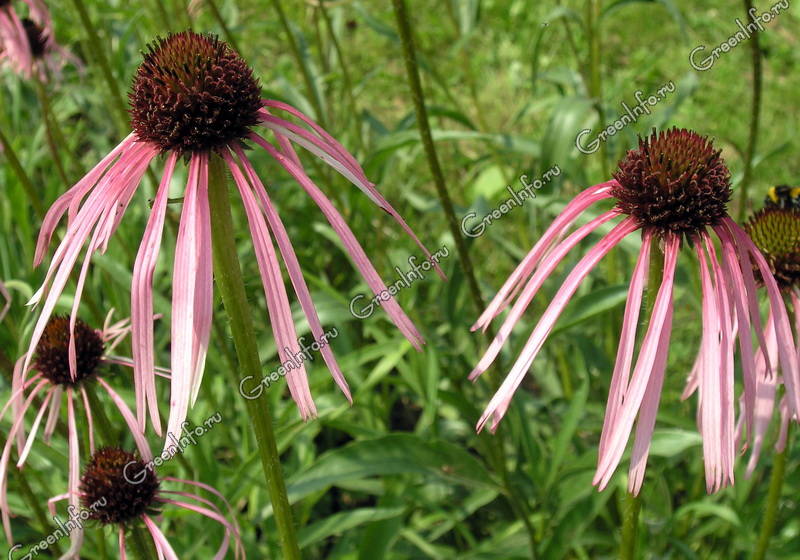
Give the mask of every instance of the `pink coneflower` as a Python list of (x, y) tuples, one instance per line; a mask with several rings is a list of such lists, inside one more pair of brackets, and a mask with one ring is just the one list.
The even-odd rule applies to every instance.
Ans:
[[(800, 209), (778, 207), (782, 202), (776, 201), (753, 215), (744, 226), (745, 231), (764, 256), (783, 295), (791, 300), (796, 332), (800, 332), (800, 298), (797, 293), (800, 288)], [(776, 392), (782, 381), (767, 365), (776, 362), (779, 342), (772, 324), (768, 320), (763, 334), (766, 344), (766, 355), (760, 347), (756, 355), (756, 395), (752, 430), (747, 441), (752, 446), (746, 474), (752, 474), (761, 452), (766, 434), (774, 412)], [(775, 450), (783, 451), (786, 445), (789, 421), (792, 416), (789, 407), (788, 395), (784, 395), (779, 402), (780, 428)], [(687, 385), (684, 396), (693, 392), (695, 383)], [(756, 271), (756, 281), (763, 283), (760, 272)]]
[[(333, 138), (309, 118), (287, 104), (260, 98), (260, 85), (243, 59), (223, 42), (210, 35), (182, 32), (153, 42), (137, 72), (130, 95), (133, 132), (80, 181), (54, 203), (43, 222), (34, 262), (41, 263), (54, 229), (65, 212), (68, 216), (68, 228), (33, 303), (44, 299), (42, 313), (34, 329), (31, 346), (36, 343), (87, 238), (89, 242), (74, 302), (77, 310), (91, 253), (104, 250), (133, 196), (148, 165), (161, 153), (165, 156), (165, 169), (133, 269), (132, 292), (132, 320), (138, 419), (144, 428), (146, 407), (159, 434), (153, 374), (152, 279), (160, 245), (170, 183), (179, 158), (188, 160), (188, 175), (173, 268), (172, 377), (168, 432), (177, 433), (191, 403), (196, 399), (203, 373), (212, 317), (212, 278), (210, 213), (208, 197), (209, 158), (220, 156), (230, 170), (246, 211), (281, 363), (285, 363), (300, 351), (278, 259), (273, 243), (273, 235), (313, 335), (319, 341), (324, 334), (291, 243), (273, 202), (245, 152), (246, 143), (260, 146), (278, 162), (314, 200), (342, 241), (368, 285), (377, 295), (387, 289), (341, 215), (305, 172), (292, 144), (302, 146), (348, 179), (382, 209), (391, 215), (431, 258), (407, 224), (367, 178), (355, 159)], [(290, 392), (305, 420), (316, 413), (303, 363), (286, 375)], [(423, 343), (422, 336), (392, 298), (383, 305), (392, 320), (417, 349)], [(321, 353), (341, 391), (351, 400), (349, 389), (329, 347), (322, 345)], [(273, 115), (271, 110), (280, 110), (301, 120), (303, 127)], [(272, 130), (278, 147), (264, 139), (257, 130)]]
[[(633, 272), (599, 448), (598, 468), (593, 482), (601, 490), (608, 484), (623, 454), (638, 415), (629, 476), (629, 490), (636, 495), (641, 488), (665, 372), (673, 314), (673, 284), (679, 251), (684, 242), (693, 249), (699, 262), (702, 291), (702, 340), (697, 372), (700, 429), (702, 434), (707, 489), (712, 492), (733, 481), (735, 453), (734, 397), (733, 393), (735, 341), (739, 339), (744, 383), (745, 426), (752, 428), (756, 397), (755, 356), (750, 342), (753, 330), (764, 348), (753, 267), (761, 271), (769, 298), (771, 315), (768, 323), (780, 343), (777, 351), (792, 412), (800, 409), (798, 363), (790, 323), (778, 287), (762, 254), (743, 230), (726, 214), (730, 194), (730, 173), (709, 139), (687, 130), (672, 129), (643, 139), (620, 163), (613, 180), (588, 188), (571, 201), (509, 278), (473, 328), (484, 328), (518, 296), (498, 334), (470, 376), (473, 380), (488, 368), (544, 281), (577, 243), (604, 224), (622, 218), (575, 266), (547, 308), (512, 369), (476, 425), (480, 431), (491, 417), (494, 430), (559, 316), (588, 272), (614, 247), (633, 232), (640, 231), (642, 241), (639, 256)], [(647, 281), (652, 241), (656, 239), (664, 249), (663, 276), (632, 375), (631, 368), (644, 288)], [(596, 202), (613, 198), (616, 206), (568, 234), (577, 217)], [(719, 258), (710, 231), (715, 233), (722, 251)]]
[[(177, 560), (177, 555), (153, 518), (161, 513), (161, 506), (172, 505), (203, 515), (221, 524), (226, 531), (223, 540), (213, 560), (225, 559), (232, 537), (235, 541), (234, 554), (236, 559), (245, 557), (240, 538), (240, 531), (231, 507), (222, 495), (212, 487), (202, 483), (170, 477), (157, 477), (152, 461), (152, 454), (145, 441), (138, 446), (139, 456), (117, 447), (104, 447), (94, 451), (82, 475), (77, 492), (57, 496), (49, 500), (51, 515), (55, 515), (54, 505), (57, 501), (77, 497), (88, 514), (88, 518), (104, 526), (116, 526), (118, 531), (119, 559), (126, 560), (126, 531), (134, 523), (141, 520), (151, 535), (160, 559)], [(162, 482), (169, 482), (190, 485), (205, 491), (221, 501), (226, 507), (231, 520), (227, 519), (218, 506), (212, 501), (200, 495), (180, 490), (168, 490), (161, 488)], [(78, 558), (83, 538), (74, 540), (71, 548), (62, 558)]]
[[(53, 39), (51, 17), (45, 5), (41, 0), (22, 0), (18, 2), (11, 0), (0, 0), (0, 61), (7, 60), (14, 71), (26, 78), (37, 77), (45, 79), (47, 69), (55, 69), (57, 64), (52, 54), (59, 53), (71, 58)], [(21, 17), (15, 9), (15, 4), (27, 4), (29, 13), (28, 17)]]
[[(45, 417), (44, 439), (49, 442), (59, 418), (62, 405), (62, 395), (66, 395), (70, 491), (77, 490), (80, 463), (78, 433), (76, 425), (75, 400), (82, 402), (88, 425), (90, 449), (94, 450), (94, 434), (93, 417), (85, 385), (94, 381), (107, 392), (123, 417), (138, 443), (143, 444), (145, 440), (133, 414), (123, 400), (101, 376), (101, 366), (109, 364), (132, 366), (131, 359), (112, 355), (113, 350), (130, 331), (128, 319), (111, 324), (110, 313), (102, 331), (92, 329), (81, 320), (58, 316), (51, 317), (37, 344), (30, 367), (23, 365), (29, 357), (23, 356), (17, 361), (13, 374), (11, 396), (0, 413), (1, 420), (10, 406), (13, 414), (13, 423), (0, 458), (0, 510), (7, 539), (12, 543), (12, 537), (9, 520), (10, 512), (7, 499), (7, 480), (11, 449), (16, 439), (19, 457), (17, 467), (23, 467)], [(68, 344), (70, 337), (75, 344), (76, 363), (74, 375), (69, 371)], [(30, 408), (39, 408), (29, 432), (25, 434), (25, 416)], [(38, 396), (42, 402), (35, 402)], [(76, 497), (73, 504), (78, 505)]]

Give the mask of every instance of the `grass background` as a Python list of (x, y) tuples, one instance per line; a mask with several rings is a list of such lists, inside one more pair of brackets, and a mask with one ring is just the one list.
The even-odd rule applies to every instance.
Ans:
[[(478, 315), (467, 290), (420, 145), (391, 5), (377, 0), (327, 2), (330, 29), (315, 2), (282, 3), (315, 88), (309, 93), (271, 2), (239, 0), (217, 4), (233, 38), (261, 81), (265, 96), (284, 100), (311, 114), (317, 95), (327, 129), (355, 154), (371, 178), (432, 250), (449, 247), (446, 284), (431, 274), (397, 296), (428, 342), (423, 353), (416, 353), (380, 311), (364, 321), (349, 314), (349, 300), (368, 291), (315, 205), (257, 148), (250, 153), (290, 232), (324, 325), (339, 332), (332, 345), (353, 390), (355, 405), (348, 406), (319, 359), (308, 370), (320, 418), (304, 424), (282, 386), (265, 391), (275, 408), (282, 458), (307, 558), (530, 558), (526, 527), (503, 496), (510, 490), (527, 504), (539, 558), (602, 558), (616, 555), (628, 456), (608, 490), (599, 494), (590, 486), (629, 273), (639, 246), (635, 239), (625, 243), (584, 285), (529, 374), (502, 426), (502, 439), (474, 435), (473, 425), (490, 396), (489, 384), (465, 381), (487, 342), (468, 328)], [(746, 17), (742, 5), (730, 1), (604, 1), (599, 23), (601, 102), (608, 123), (614, 120), (639, 89), (648, 95), (672, 80), (677, 91), (607, 143), (608, 158), (575, 150), (575, 135), (585, 127), (601, 128), (586, 82), (588, 52), (584, 1), (409, 1), (437, 148), (457, 213), (485, 215), (507, 197), (506, 186), (558, 165), (563, 173), (521, 209), (514, 210), (469, 244), (485, 299), (492, 296), (561, 207), (579, 190), (608, 178), (617, 160), (653, 127), (683, 126), (714, 137), (733, 174), (737, 198), (751, 111), (751, 50), (748, 42), (723, 55), (709, 71), (697, 72), (689, 65), (689, 52), (700, 43), (712, 49), (738, 30), (735, 19)], [(710, 497), (705, 494), (700, 440), (695, 423), (695, 401), (678, 400), (699, 341), (699, 287), (693, 255), (684, 250), (679, 265), (675, 327), (667, 377), (643, 494), (639, 549), (642, 558), (749, 558), (762, 519), (772, 456), (766, 452), (753, 478), (745, 481), (741, 460), (735, 486)], [(224, 421), (161, 473), (201, 480), (223, 491), (237, 510), (249, 558), (279, 558), (275, 528), (238, 382), (222, 307), (218, 304), (205, 381), (190, 419), (198, 424), (219, 410)], [(79, 178), (127, 134), (71, 2), (50, 2), (57, 40), (86, 64), (82, 70), (70, 65), (46, 87), (66, 143), (58, 147), (72, 181)], [(756, 209), (772, 184), (798, 184), (799, 8), (793, 3), (761, 36), (764, 71), (762, 120), (749, 199)], [(195, 31), (224, 32), (207, 3), (198, 1), (190, 16), (180, 0), (86, 1), (121, 91), (126, 91), (146, 45), (156, 36), (192, 26)], [(39, 223), (17, 177), (5, 163), (0, 170), (0, 276), (13, 292), (13, 309), (0, 328), (3, 370), (25, 349), (34, 318), (24, 304), (43, 278), (30, 264)], [(65, 188), (54, 168), (34, 87), (4, 68), (0, 88), (0, 125), (47, 207)], [(341, 178), (309, 165), (309, 172), (340, 209), (387, 283), (417, 250), (384, 214)], [(108, 307), (128, 316), (130, 272), (155, 186), (146, 178), (107, 254), (95, 259), (87, 287), (97, 308), (84, 307), (83, 318), (96, 325)], [(167, 509), (161, 526), (182, 558), (208, 558), (216, 549), (222, 530), (196, 515)], [(791, 452), (771, 558), (800, 558), (798, 452)], [(243, 209), (235, 207), (241, 254), (259, 334), (265, 373), (278, 365)], [(66, 486), (66, 444), (57, 437), (51, 446), (35, 445), (26, 474), (41, 503)], [(169, 363), (170, 273), (179, 205), (171, 205), (156, 280), (156, 311), (165, 314), (156, 331), (159, 364)], [(508, 367), (580, 251), (575, 251), (543, 289), (506, 347), (502, 360)], [(33, 544), (48, 532), (31, 515), (12, 473), (10, 485), (18, 541)], [(112, 532), (93, 528), (84, 547), (85, 558), (117, 557)], [(129, 372), (110, 368), (105, 374), (133, 402)], [(487, 375), (501, 380), (506, 370), (495, 366)], [(332, 39), (340, 45), (349, 81)], [(187, 172), (179, 165), (177, 186)]]

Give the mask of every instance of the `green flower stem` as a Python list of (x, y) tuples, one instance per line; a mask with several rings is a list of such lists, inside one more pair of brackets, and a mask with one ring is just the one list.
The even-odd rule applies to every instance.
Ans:
[[(110, 422), (98, 397), (95, 383), (84, 383), (83, 386), (93, 414), (93, 424), (99, 436), (100, 445), (119, 445), (120, 438), (118, 432)], [(140, 521), (130, 525), (131, 537), (128, 541), (139, 560), (153, 560), (157, 557), (153, 541), (147, 538), (146, 529)]]
[(58, 148), (58, 140), (55, 134), (55, 120), (50, 107), (49, 99), (42, 82), (38, 78), (33, 80), (41, 110), (44, 123), (46, 139), (50, 153), (60, 179), (68, 190), (73, 184), (67, 175), (60, 156)]
[(128, 113), (124, 98), (118, 84), (118, 80), (114, 76), (108, 59), (106, 55), (107, 47), (100, 39), (99, 35), (90, 18), (87, 10), (84, 4), (83, 0), (72, 0), (88, 38), (91, 54), (95, 59), (99, 66), (111, 94), (112, 102), (115, 110), (121, 119), (121, 122), (127, 124), (128, 120)]
[[(626, 491), (623, 507), (623, 523), (621, 533), (620, 558), (624, 560), (631, 560), (635, 558), (637, 536), (639, 521), (639, 515), (642, 505), (641, 493), (635, 496)], [(657, 294), (663, 279), (664, 258), (659, 246), (660, 238), (655, 234), (651, 240), (651, 248), (646, 297), (644, 319), (641, 329), (646, 330), (648, 324), (654, 310)]]
[(45, 214), (45, 210), (30, 178), (23, 167), (12, 146), (0, 128), (0, 146), (2, 146), (2, 151), (5, 158), (12, 170), (19, 180), (38, 218), (41, 220)]
[(323, 128), (326, 128), (326, 119), (322, 109), (322, 101), (320, 98), (318, 89), (314, 85), (314, 81), (307, 66), (304, 61), (295, 37), (282, 6), (280, 0), (272, 0), (272, 4), (284, 29), (290, 50), (300, 70), (308, 92), (309, 98), (316, 114), (316, 119)]
[(403, 50), (407, 75), (411, 91), (421, 138), (438, 196), (446, 216), (450, 232), (454, 240), (461, 264), (466, 277), (471, 295), (478, 312), (482, 312), (485, 306), (476, 278), (468, 249), (464, 241), (451, 199), (446, 184), (433, 140), (419, 74), (418, 65), (412, 33), (405, 0), (392, 0)]
[[(740, 195), (738, 207), (738, 219), (741, 223), (744, 220), (748, 204), (748, 189), (750, 185), (753, 164), (759, 128), (762, 86), (762, 72), (761, 49), (759, 41), (759, 33), (756, 29), (751, 37), (750, 44), (752, 60), (752, 90), (751, 115), (748, 142), (744, 158), (744, 166), (743, 175), (740, 187)], [(753, 4), (753, 0), (744, 0), (744, 7), (749, 17)]]
[(766, 507), (760, 532), (753, 556), (753, 560), (765, 560), (770, 541), (775, 529), (780, 503), (780, 499), (785, 476), (786, 466), (789, 447), (789, 437), (791, 433), (791, 422), (788, 428), (786, 448), (781, 452), (775, 454), (770, 479), (768, 494), (766, 502)]
[[(458, 220), (445, 181), (432, 136), (422, 89), (413, 38), (405, 0), (393, 0), (393, 4), (404, 55), (406, 69), (422, 141), (439, 199), (447, 219), (451, 234), (454, 240), (462, 269), (466, 278), (473, 301), (478, 312), (482, 312), (485, 306), (467, 247), (461, 234)], [(489, 444), (495, 469), (499, 472), (505, 491), (505, 495), (514, 513), (524, 524), (529, 538), (532, 558), (536, 558), (537, 539), (534, 527), (530, 522), (528, 505), (511, 483), (505, 462), (502, 430), (498, 430), (497, 435)], [(489, 340), (494, 338), (493, 329), (489, 328), (486, 333)]]
[[(589, 52), (588, 71), (589, 80), (588, 89), (594, 103), (601, 128), (605, 126), (605, 117), (602, 102), (602, 84), (600, 52), (600, 34), (599, 21), (601, 5), (600, 0), (586, 0), (586, 22), (588, 33)], [(601, 164), (603, 177), (609, 177), (607, 145), (604, 141), (600, 146)]]
[[(262, 371), (251, 314), (236, 248), (230, 202), (224, 164), (218, 155), (213, 155), (210, 162), (209, 189), (214, 269), (216, 283), (221, 295), (223, 304), (229, 319), (241, 375), (261, 379)], [(297, 560), (301, 558), (294, 524), (279, 457), (268, 398), (264, 397), (257, 399), (246, 399), (247, 409), (254, 428), (265, 477), (269, 490), (284, 560)]]

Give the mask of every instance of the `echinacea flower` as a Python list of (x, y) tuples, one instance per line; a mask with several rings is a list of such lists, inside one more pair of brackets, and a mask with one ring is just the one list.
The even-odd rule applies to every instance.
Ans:
[[(102, 331), (94, 330), (81, 320), (62, 316), (52, 316), (37, 344), (30, 367), (24, 365), (28, 356), (22, 356), (15, 365), (10, 398), (0, 413), (1, 420), (8, 409), (12, 410), (12, 425), (0, 459), (0, 510), (7, 539), (12, 543), (12, 535), (9, 521), (10, 513), (7, 497), (8, 470), (13, 442), (17, 442), (19, 458), (16, 464), (19, 469), (23, 467), (45, 417), (44, 440), (49, 441), (56, 427), (62, 406), (62, 394), (66, 397), (69, 462), (69, 489), (76, 492), (80, 473), (79, 436), (76, 424), (76, 400), (81, 401), (87, 421), (90, 450), (94, 450), (94, 428), (92, 411), (86, 389), (86, 383), (95, 383), (108, 393), (139, 444), (146, 443), (133, 414), (124, 401), (102, 377), (102, 365), (112, 364), (132, 366), (131, 359), (112, 355), (113, 350), (130, 331), (129, 320), (123, 320), (112, 324), (110, 312)], [(69, 373), (68, 342), (72, 338), (76, 352), (76, 367), (74, 376)], [(30, 408), (39, 408), (29, 432), (25, 434), (25, 416)], [(77, 506), (77, 493), (72, 505)], [(37, 396), (42, 402), (36, 402)]]
[[(696, 371), (707, 491), (714, 491), (732, 482), (735, 453), (734, 366), (735, 341), (738, 337), (743, 371), (745, 424), (751, 432), (756, 399), (756, 367), (751, 337), (754, 330), (762, 349), (765, 345), (753, 269), (760, 270), (769, 299), (771, 315), (767, 326), (773, 327), (778, 344), (776, 361), (766, 365), (771, 372), (779, 362), (787, 388), (789, 409), (794, 413), (800, 408), (798, 362), (790, 323), (778, 286), (763, 255), (747, 235), (729, 216), (726, 209), (731, 195), (729, 170), (710, 140), (691, 131), (676, 128), (640, 139), (638, 149), (627, 152), (612, 180), (588, 188), (570, 202), (511, 275), (472, 329), (484, 328), (518, 297), (497, 335), (469, 378), (474, 379), (488, 369), (538, 290), (564, 257), (585, 237), (612, 220), (620, 220), (574, 267), (548, 306), (513, 367), (477, 423), (479, 431), (491, 417), (494, 430), (508, 408), (514, 394), (556, 322), (584, 278), (607, 253), (633, 232), (640, 232), (642, 240), (638, 259), (633, 271), (599, 447), (598, 465), (593, 483), (601, 490), (606, 487), (621, 459), (638, 416), (627, 487), (636, 495), (642, 484), (666, 368), (673, 313), (673, 285), (679, 250), (684, 243), (693, 248), (699, 262), (702, 291), (702, 343)], [(660, 286), (649, 286), (651, 294), (657, 289), (653, 310), (631, 375), (643, 291), (646, 285), (653, 239), (663, 247), (663, 276)], [(616, 206), (569, 233), (570, 227), (588, 207), (610, 198)], [(710, 232), (715, 234), (722, 252), (719, 258)]]
[[(52, 21), (46, 6), (42, 0), (0, 0), (0, 61), (7, 60), (15, 72), (26, 78), (30, 78), (35, 75), (42, 76), (43, 69), (37, 62), (43, 60), (48, 52), (55, 50), (60, 50), (52, 37)], [(29, 13), (28, 17), (20, 16), (14, 5), (27, 4)]]
[[(798, 294), (800, 287), (800, 211), (784, 198), (770, 202), (768, 206), (754, 214), (744, 225), (744, 229), (764, 256), (782, 294), (790, 299), (795, 323), (795, 331), (800, 333), (800, 298)], [(756, 355), (756, 397), (752, 432), (748, 440), (752, 445), (746, 473), (752, 474), (761, 452), (766, 434), (774, 412), (776, 393), (783, 380), (769, 369), (767, 364), (777, 361), (778, 338), (769, 320), (765, 326), (763, 336), (766, 342), (766, 354), (759, 348)], [(775, 447), (779, 452), (785, 449), (790, 418), (788, 395), (784, 395), (779, 403), (780, 423), (779, 435)], [(757, 283), (763, 284), (761, 274), (754, 270)], [(691, 383), (684, 394), (693, 390)]]
[[(151, 535), (160, 559), (177, 560), (178, 556), (152, 517), (162, 514), (161, 507), (171, 505), (197, 513), (213, 520), (223, 526), (226, 534), (213, 560), (225, 559), (232, 537), (235, 541), (234, 555), (237, 559), (245, 556), (241, 542), (239, 528), (229, 504), (222, 494), (212, 487), (202, 483), (170, 477), (159, 478), (156, 474), (150, 449), (145, 442), (138, 445), (139, 456), (118, 447), (105, 447), (95, 450), (85, 468), (75, 495), (87, 513), (89, 519), (103, 526), (116, 526), (118, 531), (119, 559), (126, 560), (126, 532), (132, 524), (141, 520)], [(214, 502), (200, 495), (181, 490), (168, 490), (161, 487), (164, 482), (178, 483), (196, 487), (209, 493), (222, 502), (228, 510), (230, 521)], [(73, 547), (61, 559), (78, 558), (81, 544), (75, 545), (73, 540)], [(48, 503), (53, 516), (55, 503), (73, 496), (69, 493), (52, 498)]]
[[(143, 429), (147, 408), (155, 429), (160, 434), (153, 379), (152, 280), (161, 240), (170, 183), (179, 158), (188, 160), (188, 176), (176, 245), (173, 275), (171, 357), (172, 378), (168, 432), (175, 434), (197, 396), (203, 374), (212, 316), (212, 279), (210, 213), (208, 194), (209, 159), (221, 156), (232, 175), (247, 215), (280, 360), (284, 364), (300, 351), (273, 236), (315, 340), (322, 340), (323, 331), (291, 242), (271, 198), (245, 152), (246, 143), (260, 146), (283, 167), (318, 205), (376, 296), (387, 289), (342, 216), (306, 173), (292, 145), (300, 145), (352, 182), (383, 210), (392, 216), (431, 258), (411, 229), (368, 179), (355, 159), (332, 137), (303, 113), (281, 102), (261, 99), (259, 83), (243, 59), (218, 38), (186, 31), (156, 40), (148, 49), (134, 79), (130, 99), (133, 132), (80, 181), (54, 203), (44, 219), (35, 256), (36, 265), (41, 263), (54, 230), (65, 212), (68, 216), (67, 232), (56, 251), (43, 284), (31, 303), (44, 302), (33, 334), (30, 346), (34, 347), (87, 239), (88, 246), (73, 304), (77, 310), (91, 254), (104, 249), (121, 220), (149, 164), (161, 154), (165, 155), (165, 167), (132, 273), (132, 331), (138, 418)], [(303, 363), (286, 375), (289, 388), (304, 420), (316, 414)], [(392, 320), (417, 349), (423, 342), (422, 337), (394, 299), (382, 303)], [(350, 401), (349, 388), (329, 347), (322, 346), (321, 353), (339, 387)], [(273, 115), (270, 110), (283, 111), (303, 122), (304, 127)], [(261, 136), (260, 129), (273, 132), (277, 147)]]

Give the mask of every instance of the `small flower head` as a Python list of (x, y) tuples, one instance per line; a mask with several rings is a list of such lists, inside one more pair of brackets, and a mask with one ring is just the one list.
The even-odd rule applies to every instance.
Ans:
[(800, 211), (794, 209), (773, 207), (763, 209), (753, 215), (745, 225), (745, 230), (765, 257), (782, 291), (789, 291), (793, 287), (800, 285)]
[(130, 95), (132, 126), (140, 140), (151, 142), (164, 151), (173, 150), (180, 153), (205, 151), (222, 148), (235, 140), (243, 139), (248, 133), (249, 128), (259, 123), (259, 111), (262, 106), (259, 83), (244, 60), (225, 43), (213, 36), (186, 31), (158, 39), (150, 45), (136, 74)]
[(613, 175), (618, 183), (610, 192), (617, 200), (617, 207), (620, 211), (633, 217), (642, 228), (653, 228), (662, 235), (672, 232), (682, 235), (692, 236), (707, 227), (717, 225), (727, 214), (727, 204), (731, 198), (730, 173), (722, 158), (709, 139), (689, 130), (673, 128), (659, 133), (654, 131), (649, 137), (639, 140), (639, 149), (631, 150), (619, 164), (619, 170)]
[(105, 447), (97, 450), (92, 456), (80, 481), (80, 488), (82, 505), (91, 511), (90, 518), (105, 524), (123, 524), (140, 517), (144, 514), (155, 514), (159, 511), (154, 507), (160, 483), (152, 469), (147, 469), (144, 462), (131, 453), (115, 447)]
[(70, 332), (70, 318), (66, 316), (55, 316), (50, 319), (36, 348), (34, 368), (41, 372), (43, 376), (55, 385), (74, 386), (85, 380), (90, 379), (95, 374), (103, 356), (105, 346), (101, 334), (80, 320), (76, 320), (74, 333), (77, 364), (74, 380), (70, 373), (68, 352)]
[(45, 28), (28, 18), (24, 18), (21, 20), (29, 42), (31, 53), (34, 59), (41, 59), (46, 54), (50, 39)]

